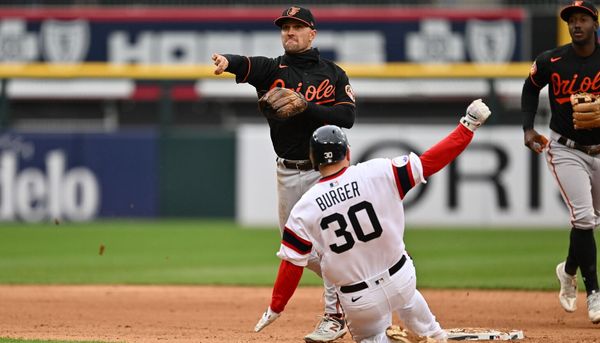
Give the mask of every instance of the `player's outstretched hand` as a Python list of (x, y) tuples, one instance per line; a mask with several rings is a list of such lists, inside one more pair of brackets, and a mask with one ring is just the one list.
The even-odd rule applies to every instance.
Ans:
[(263, 314), (261, 318), (256, 325), (254, 330), (257, 332), (261, 331), (262, 329), (270, 324), (276, 320), (280, 315), (280, 313), (273, 312), (269, 306), (266, 311)]
[(470, 104), (467, 109), (465, 115), (460, 119), (460, 123), (466, 127), (473, 132), (483, 124), (491, 114), (491, 112), (487, 105), (480, 99), (477, 99)]
[(212, 55), (212, 59), (216, 67), (215, 66), (214, 73), (215, 75), (219, 75), (223, 73), (227, 68), (229, 63), (227, 59), (223, 56), (215, 53)]

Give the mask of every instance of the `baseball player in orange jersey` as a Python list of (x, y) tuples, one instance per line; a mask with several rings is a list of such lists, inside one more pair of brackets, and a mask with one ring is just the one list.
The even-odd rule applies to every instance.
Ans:
[[(570, 213), (570, 221), (571, 227), (568, 253), (565, 261), (558, 264), (556, 272), (560, 285), (559, 299), (562, 306), (568, 313), (576, 310), (577, 285), (576, 276), (578, 267), (583, 277), (587, 295), (588, 315), (590, 320), (595, 323), (600, 323), (600, 290), (597, 277), (597, 253), (594, 232), (595, 227), (600, 224), (600, 128), (579, 129), (574, 126), (573, 110), (570, 100), (571, 94), (582, 92), (600, 94), (600, 46), (597, 41), (598, 13), (594, 5), (586, 1), (574, 1), (571, 5), (564, 7), (559, 15), (567, 24), (573, 42), (545, 52), (536, 57), (529, 76), (525, 81), (522, 93), (522, 110), (524, 114), (524, 142), (526, 146), (537, 153), (541, 153), (545, 148), (548, 166), (557, 183)], [(534, 120), (537, 110), (540, 90), (547, 84), (552, 115), (550, 122), (550, 141), (534, 129)]]
[[(275, 87), (288, 88), (302, 94), (307, 103), (306, 109), (292, 118), (285, 120), (279, 120), (267, 117), (272, 142), (277, 158), (277, 186), (279, 221), (281, 233), (292, 208), (306, 190), (316, 183), (319, 177), (309, 160), (309, 138), (315, 129), (326, 124), (332, 124), (351, 129), (354, 123), (356, 112), (354, 96), (346, 73), (332, 61), (321, 58), (318, 50), (311, 45), (317, 34), (315, 19), (309, 9), (296, 6), (292, 6), (284, 10), (274, 23), (281, 28), (281, 40), (286, 54), (275, 58), (260, 56), (244, 56), (229, 54), (213, 54), (216, 75), (226, 72), (235, 74), (237, 83), (248, 83), (255, 87), (259, 98)], [(308, 342), (328, 342), (343, 336), (347, 331), (334, 289), (325, 282), (324, 301), (324, 315), (313, 331), (304, 338)], [(309, 262), (309, 269), (321, 274), (318, 258)]]
[(255, 331), (260, 331), (279, 317), (295, 290), (312, 254), (319, 256), (323, 278), (334, 285), (345, 313), (348, 327), (355, 341), (365, 343), (389, 342), (385, 330), (391, 325), (393, 310), (409, 329), (419, 335), (442, 342), (446, 341), (447, 335), (431, 312), (424, 298), (416, 288), (416, 274), (412, 259), (407, 255), (403, 239), (404, 227), (403, 198), (414, 187), (455, 159), (469, 145), (475, 130), (490, 116), (490, 110), (480, 99), (470, 104), (459, 125), (445, 138), (420, 156), (413, 153), (391, 159), (378, 158), (351, 167), (348, 141), (343, 131), (337, 126), (324, 126), (315, 131), (310, 141), (310, 156), (314, 165), (319, 168), (321, 178), (318, 183), (305, 193), (294, 207), (286, 224), (278, 255), (282, 259), (269, 306), (256, 325)]

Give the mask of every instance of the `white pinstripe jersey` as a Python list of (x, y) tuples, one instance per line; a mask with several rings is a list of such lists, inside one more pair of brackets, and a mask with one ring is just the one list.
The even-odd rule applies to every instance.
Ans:
[(324, 279), (339, 286), (353, 284), (377, 275), (389, 268), (400, 259), (406, 247), (403, 240), (404, 226), (404, 214), (402, 200), (407, 192), (416, 185), (424, 182), (421, 160), (413, 152), (408, 156), (403, 156), (392, 159), (375, 159), (346, 168), (335, 174), (322, 179), (314, 186), (306, 192), (294, 207), (286, 224), (278, 256), (299, 266), (306, 267), (312, 248), (321, 259), (321, 271)]

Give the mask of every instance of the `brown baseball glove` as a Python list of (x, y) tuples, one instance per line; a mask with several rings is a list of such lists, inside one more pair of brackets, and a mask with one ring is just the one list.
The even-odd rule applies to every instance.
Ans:
[(438, 341), (428, 337), (424, 337), (416, 335), (416, 334), (409, 330), (401, 327), (397, 325), (392, 325), (386, 329), (386, 336), (391, 339), (392, 342), (409, 343), (433, 343)]
[(596, 95), (584, 92), (580, 93), (572, 94), (570, 98), (573, 110), (573, 123), (575, 129), (587, 129), (600, 128), (600, 98)]
[(260, 98), (258, 102), (260, 111), (268, 118), (282, 120), (292, 117), (306, 110), (308, 103), (301, 94), (285, 88), (275, 87)]

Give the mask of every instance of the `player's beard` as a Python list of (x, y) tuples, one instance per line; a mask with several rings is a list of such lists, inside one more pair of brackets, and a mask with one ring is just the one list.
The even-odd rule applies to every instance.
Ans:
[(594, 44), (597, 39), (595, 32), (593, 32), (577, 31), (583, 33), (583, 35), (579, 36), (575, 36), (575, 32), (572, 32), (571, 35), (572, 43), (577, 46), (585, 46), (589, 44)]
[(299, 40), (295, 39), (287, 39), (283, 44), (284, 49), (286, 53), (291, 54), (296, 54), (301, 53), (308, 50), (311, 46), (302, 46), (302, 45)]
[(297, 42), (290, 42), (290, 44), (286, 44), (284, 45), (284, 49), (286, 53), (291, 54), (299, 53), (300, 52), (299, 45), (298, 46)]

